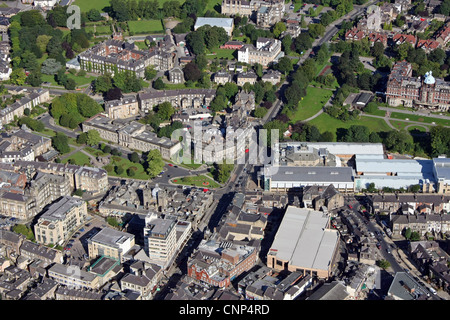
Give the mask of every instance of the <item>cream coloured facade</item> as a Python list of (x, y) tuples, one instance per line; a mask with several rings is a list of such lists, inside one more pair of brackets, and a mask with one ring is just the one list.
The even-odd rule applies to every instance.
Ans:
[(104, 228), (88, 240), (88, 254), (90, 259), (94, 259), (100, 256), (105, 256), (121, 261), (124, 254), (128, 252), (135, 244), (135, 239), (134, 235), (124, 232), (118, 231), (114, 229), (108, 228)]
[(73, 231), (74, 231), (86, 221), (87, 213), (87, 207), (86, 202), (78, 198), (68, 196), (64, 196), (59, 200), (51, 205), (38, 220), (37, 224), (34, 226), (35, 236), (38, 243), (45, 244), (63, 244), (71, 235)]
[(117, 119), (124, 119), (129, 118), (135, 116), (139, 114), (139, 105), (136, 97), (124, 97), (123, 99), (117, 100), (109, 101), (105, 103), (105, 111), (110, 119), (114, 120)]

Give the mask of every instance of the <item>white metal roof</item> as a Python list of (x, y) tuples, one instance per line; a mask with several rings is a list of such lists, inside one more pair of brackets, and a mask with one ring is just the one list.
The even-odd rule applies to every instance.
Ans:
[(325, 229), (329, 218), (323, 212), (290, 206), (287, 209), (272, 246), (272, 249), (278, 250), (276, 255), (279, 259), (289, 261), (293, 266), (323, 270), (327, 270), (331, 262), (338, 239), (338, 234), (336, 230), (329, 229)]

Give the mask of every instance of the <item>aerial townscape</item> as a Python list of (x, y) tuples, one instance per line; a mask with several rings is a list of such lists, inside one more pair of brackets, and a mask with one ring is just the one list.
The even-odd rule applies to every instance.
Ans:
[(450, 300), (450, 0), (1, 0), (0, 13), (0, 300), (163, 300), (191, 302), (207, 301), (346, 300)]

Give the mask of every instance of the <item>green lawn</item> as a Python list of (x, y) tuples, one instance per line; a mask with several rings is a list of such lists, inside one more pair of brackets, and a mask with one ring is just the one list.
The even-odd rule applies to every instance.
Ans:
[(87, 155), (80, 151), (78, 151), (69, 157), (63, 160), (62, 159), (62, 163), (66, 163), (71, 159), (75, 160), (75, 164), (81, 166), (86, 165), (90, 165), (90, 159)]
[[(127, 159), (122, 158), (117, 156), (113, 156), (109, 165), (102, 167), (109, 172), (107, 174), (113, 176), (128, 177), (127, 173), (127, 169), (131, 167), (135, 167), (135, 175), (129, 178), (146, 180), (150, 178), (149, 177), (142, 165), (139, 163), (134, 163)], [(124, 172), (120, 175), (117, 174), (114, 170), (115, 165), (120, 166), (124, 169)], [(112, 168), (112, 171), (107, 169)]]
[(77, 0), (72, 4), (79, 6), (82, 13), (83, 12), (87, 12), (92, 9), (96, 9), (100, 11), (104, 11), (104, 9), (110, 6), (110, 1), (108, 0)]
[(154, 33), (163, 33), (164, 31), (163, 25), (161, 20), (141, 20), (139, 21), (128, 21), (129, 30), (135, 34)]
[(308, 123), (314, 125), (318, 128), (321, 133), (328, 131), (334, 133), (336, 140), (336, 133), (338, 128), (348, 128), (353, 125), (363, 125), (369, 128), (370, 132), (386, 132), (392, 130), (383, 119), (368, 117), (361, 116), (360, 119), (344, 122), (339, 120), (332, 117), (326, 113), (322, 113), (321, 115), (310, 121)]
[(313, 87), (307, 87), (307, 95), (299, 102), (299, 106), (297, 110), (294, 114), (290, 114), (288, 115), (292, 122), (294, 123), (301, 120), (304, 120), (312, 116), (321, 110), (321, 109), (333, 94), (332, 91), (325, 89)]
[(417, 130), (421, 132), (426, 132), (426, 128), (425, 130), (424, 126), (416, 125), (417, 126), (412, 126), (408, 128), (408, 131), (412, 131)]
[[(110, 0), (75, 0), (73, 4), (79, 6), (81, 10), (81, 12), (87, 12), (91, 9), (96, 9), (100, 11), (100, 12), (104, 12), (109, 11), (106, 9), (110, 7)], [(160, 6), (162, 9), (163, 4), (170, 0), (158, 0)], [(214, 7), (215, 2), (216, 3), (220, 0), (212, 0), (211, 2)], [(186, 1), (184, 0), (178, 0), (179, 3), (182, 4)], [(211, 5), (209, 4), (208, 4), (207, 8)]]
[(431, 124), (434, 122), (435, 124), (439, 124), (445, 126), (450, 126), (450, 120), (443, 119), (437, 118), (420, 116), (412, 114), (408, 114), (402, 113), (395, 112), (391, 113), (390, 117), (394, 119), (401, 119), (413, 121), (426, 123)]
[[(221, 13), (221, 9), (220, 9), (222, 2), (222, 0), (208, 0), (208, 3), (206, 7), (206, 11), (210, 10), (214, 10), (219, 13)], [(184, 2), (183, 0), (182, 2)], [(219, 10), (216, 10), (217, 9)]]
[(112, 33), (111, 28), (110, 26), (106, 25), (96, 25), (95, 28), (92, 26), (85, 27), (85, 31), (88, 32), (90, 32), (94, 34), (96, 33), (102, 35), (107, 35)]
[(104, 156), (106, 154), (102, 151), (97, 149), (95, 149), (91, 147), (85, 147), (84, 150), (92, 155), (96, 157), (100, 156)]
[(135, 41), (134, 44), (141, 50), (147, 50), (149, 48), (145, 43), (144, 41)]
[(225, 49), (215, 48), (217, 49), (213, 49), (211, 52), (206, 54), (208, 58), (212, 59), (216, 58), (221, 59), (235, 60), (236, 59), (235, 54), (234, 56), (236, 50)]
[(204, 175), (200, 175), (198, 176), (187, 176), (185, 177), (172, 179), (172, 183), (176, 184), (187, 185), (206, 188), (216, 188), (220, 187), (220, 185), (212, 179)]
[[(90, 83), (94, 80), (97, 78), (93, 76), (86, 76), (80, 77), (82, 76), (73, 75), (70, 73), (66, 73), (67, 77), (75, 80), (77, 86), (80, 86), (85, 85)], [(42, 81), (44, 82), (48, 82), (52, 85), (57, 86), (59, 86), (55, 80), (54, 75), (50, 75), (42, 74)]]

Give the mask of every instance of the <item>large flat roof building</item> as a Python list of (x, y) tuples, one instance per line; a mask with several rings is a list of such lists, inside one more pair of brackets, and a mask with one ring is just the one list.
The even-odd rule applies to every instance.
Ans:
[(115, 230), (110, 228), (104, 228), (88, 240), (88, 245), (89, 257), (93, 259), (103, 255), (117, 260), (121, 261), (124, 254), (134, 246), (135, 242), (135, 238), (132, 234)]
[(327, 186), (332, 185), (338, 190), (344, 192), (353, 192), (354, 188), (354, 173), (352, 167), (306, 167), (284, 166), (272, 166), (265, 168), (263, 173), (264, 177), (264, 189), (267, 191), (287, 191), (294, 188), (302, 188), (308, 186)]
[(234, 25), (234, 20), (231, 18), (223, 18), (203, 17), (198, 17), (194, 26), (194, 30), (196, 30), (201, 27), (207, 25), (211, 26), (212, 27), (214, 26), (223, 28), (227, 33), (230, 37), (231, 36), (233, 31)]
[(332, 274), (336, 256), (337, 256), (339, 244), (339, 234), (335, 229), (328, 229), (329, 217), (322, 212), (293, 206), (288, 206), (273, 243), (267, 255), (267, 263), (268, 267), (278, 270), (287, 270), (292, 272), (297, 271), (324, 279), (329, 278)]

